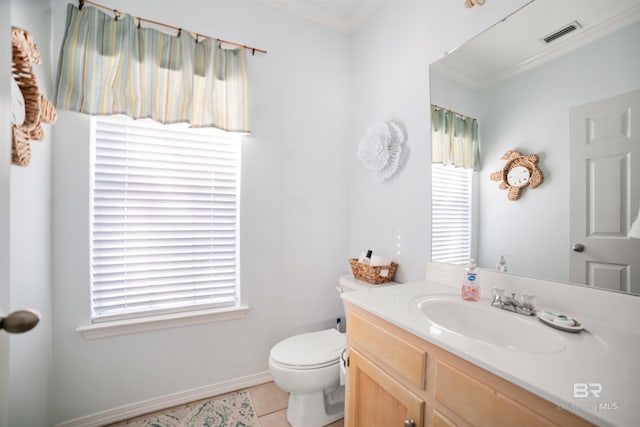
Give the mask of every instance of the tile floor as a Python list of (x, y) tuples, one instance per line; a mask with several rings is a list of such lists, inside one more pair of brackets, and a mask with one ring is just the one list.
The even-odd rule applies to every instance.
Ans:
[[(290, 427), (286, 417), (286, 412), (288, 400), (288, 394), (280, 389), (274, 382), (264, 384), (245, 389), (249, 393), (261, 427)], [(326, 427), (344, 427), (344, 421), (341, 419)], [(108, 426), (111, 427), (122, 427), (126, 426), (128, 422), (134, 420), (127, 420)], [(137, 420), (148, 417), (153, 414), (146, 414), (146, 415), (134, 418)], [(180, 407), (159, 411), (159, 413), (166, 412), (179, 408)], [(210, 399), (203, 399), (202, 402)]]
[[(286, 412), (288, 400), (288, 393), (284, 392), (272, 382), (246, 389), (249, 391), (253, 404), (262, 427), (290, 427), (286, 417)], [(329, 427), (344, 427), (343, 418), (329, 425)]]

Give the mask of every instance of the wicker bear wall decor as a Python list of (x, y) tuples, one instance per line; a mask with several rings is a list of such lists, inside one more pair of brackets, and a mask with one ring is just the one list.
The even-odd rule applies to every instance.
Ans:
[(508, 189), (507, 197), (511, 202), (519, 199), (524, 188), (528, 186), (533, 189), (539, 186), (544, 180), (543, 175), (537, 165), (539, 157), (535, 154), (524, 155), (517, 151), (508, 151), (501, 158), (507, 161), (503, 169), (495, 172), (490, 175), (491, 180), (496, 181), (502, 181), (499, 186), (500, 189)]
[(18, 91), (15, 95), (21, 99), (14, 103), (14, 108), (24, 108), (23, 112), (14, 112), (12, 122), (12, 163), (18, 165), (25, 166), (30, 163), (31, 156), (30, 139), (41, 140), (45, 137), (41, 123), (53, 123), (57, 120), (56, 110), (40, 91), (32, 64), (41, 64), (41, 59), (37, 47), (30, 34), (26, 31), (16, 27), (12, 27), (12, 75)]

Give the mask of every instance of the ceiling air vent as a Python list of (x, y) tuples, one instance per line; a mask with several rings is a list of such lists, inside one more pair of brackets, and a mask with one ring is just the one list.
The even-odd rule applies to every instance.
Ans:
[(582, 28), (582, 25), (578, 21), (574, 21), (569, 24), (554, 32), (544, 37), (542, 40), (547, 44), (551, 43), (551, 42), (560, 38), (578, 29)]

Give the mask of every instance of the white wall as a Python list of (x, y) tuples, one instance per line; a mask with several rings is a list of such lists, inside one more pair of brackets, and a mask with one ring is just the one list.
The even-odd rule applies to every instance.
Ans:
[[(268, 353), (273, 344), (291, 334), (333, 325), (343, 308), (335, 290), (338, 277), (348, 270), (348, 163), (352, 124), (351, 58), (347, 36), (283, 13), (257, 0), (215, 1), (191, 0), (188, 7), (172, 0), (109, 1), (109, 5), (134, 15), (169, 23), (194, 31), (267, 49), (269, 54), (247, 57), (250, 88), (251, 137), (242, 138), (241, 283), (243, 300), (252, 307), (244, 319), (87, 341), (74, 328), (89, 324), (88, 215), (89, 119), (81, 114), (62, 112), (55, 128), (53, 160), (54, 386), (51, 424), (121, 406), (269, 370)], [(65, 25), (66, 1), (54, 1), (54, 47), (59, 49)]]
[[(52, 361), (51, 256), (51, 125), (43, 125), (45, 137), (43, 141), (31, 141), (31, 164), (26, 167), (11, 165), (10, 170), (10, 275), (11, 309), (35, 308), (41, 315), (40, 324), (31, 332), (11, 337), (9, 426), (48, 426), (48, 401)], [(34, 65), (40, 89), (48, 99), (52, 99), (51, 50), (50, 46), (51, 14), (49, 0), (12, 0), (11, 23), (30, 32), (36, 42), (42, 61), (42, 65)]]
[[(367, 248), (387, 255), (398, 261), (399, 267), (396, 278), (400, 281), (424, 279), (425, 266), (430, 256), (430, 123), (429, 64), (523, 5), (526, 1), (491, 0), (485, 6), (465, 9), (462, 1), (440, 0), (387, 0), (353, 37), (352, 46), (354, 62), (355, 120), (350, 152), (350, 254), (354, 255)], [(380, 183), (357, 161), (355, 154), (358, 141), (370, 125), (385, 120), (396, 120), (404, 124), (408, 135), (404, 165), (397, 175), (388, 181)]]
[[(492, 269), (501, 254), (509, 254), (507, 260), (510, 272), (562, 282), (569, 282), (570, 229), (569, 194), (569, 111), (573, 107), (640, 88), (640, 56), (628, 54), (637, 50), (637, 43), (640, 38), (640, 23), (636, 23), (570, 53), (482, 91), (480, 95), (482, 108), (479, 117), (483, 161), (481, 166), (480, 195), (480, 233), (479, 266)], [(526, 188), (520, 200), (514, 203), (507, 200), (506, 191), (497, 189), (499, 183), (491, 181), (486, 177), (505, 166), (501, 156), (507, 151), (513, 149), (540, 155), (539, 165), (546, 181), (534, 190)]]
[(479, 89), (466, 86), (450, 78), (431, 69), (430, 72), (430, 97), (431, 103), (454, 111), (467, 116), (477, 118), (482, 110), (482, 104), (479, 98)]
[[(6, 316), (10, 311), (10, 286), (9, 282), (10, 252), (10, 217), (9, 213), (10, 187), (11, 137), (11, 88), (10, 84), (11, 74), (11, 47), (9, 41), (11, 37), (11, 3), (0, 2), (0, 56), (0, 316)], [(0, 425), (8, 425), (9, 415), (8, 411), (10, 395), (10, 336), (0, 331)]]

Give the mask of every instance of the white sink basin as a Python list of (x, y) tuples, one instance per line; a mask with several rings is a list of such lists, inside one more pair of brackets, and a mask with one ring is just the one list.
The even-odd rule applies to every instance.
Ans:
[(432, 326), (432, 332), (438, 328), (463, 337), (471, 338), (494, 345), (522, 352), (542, 354), (560, 352), (566, 348), (565, 342), (559, 334), (538, 322), (535, 317), (524, 316), (490, 306), (487, 301), (475, 302), (466, 301), (450, 296), (425, 296), (414, 299), (410, 304), (411, 311), (424, 317)]

